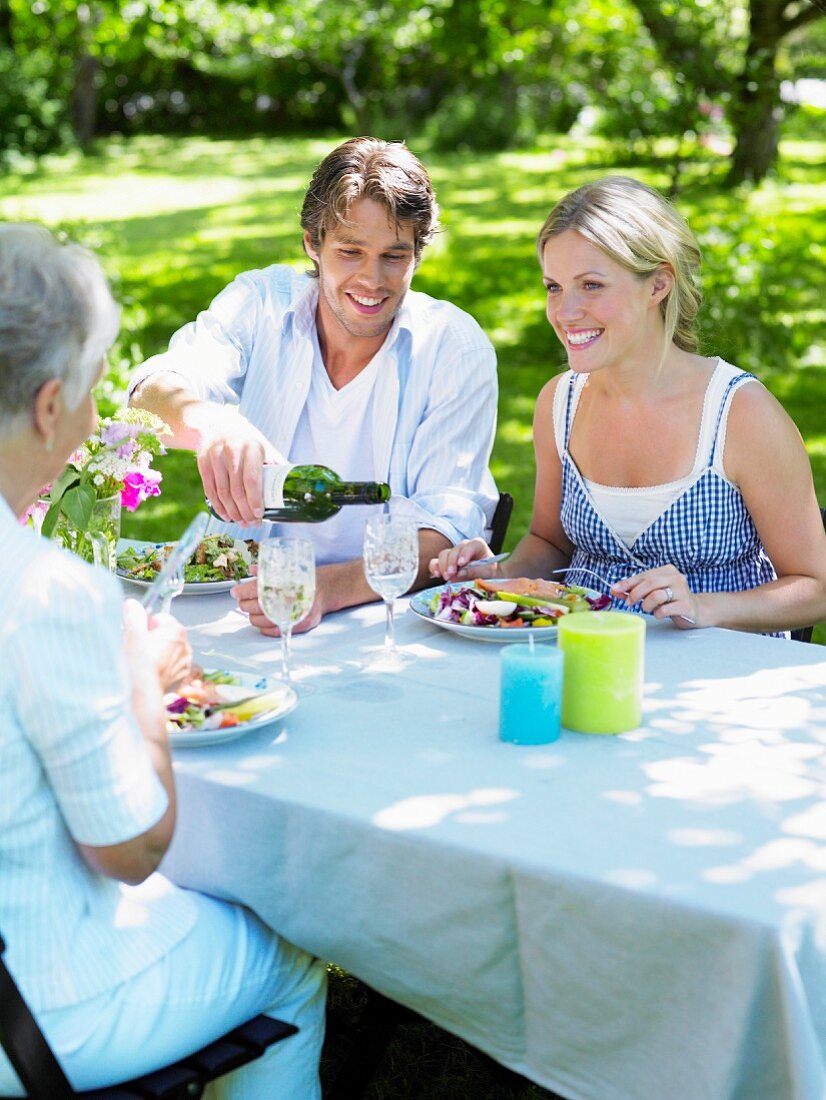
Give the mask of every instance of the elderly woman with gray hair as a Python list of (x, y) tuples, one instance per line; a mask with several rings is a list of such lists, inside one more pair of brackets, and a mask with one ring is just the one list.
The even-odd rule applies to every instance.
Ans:
[[(8, 945), (7, 961), (72, 1083), (81, 1090), (117, 1083), (179, 1059), (263, 1010), (296, 1023), (301, 1031), (213, 1086), (217, 1095), (238, 1098), (318, 1098), (318, 1055), (323, 1031), (324, 967), (284, 941), (241, 907), (176, 888), (155, 871), (173, 836), (175, 795), (161, 693), (189, 670), (190, 654), (183, 630), (168, 615), (149, 622), (138, 603), (122, 600), (116, 579), (37, 537), (19, 522), (41, 487), (59, 475), (69, 455), (93, 429), (97, 415), (93, 392), (118, 329), (118, 311), (94, 256), (75, 245), (61, 245), (40, 226), (0, 224), (0, 526), (4, 563), (0, 588), (0, 826), (0, 929)], [(13, 1071), (0, 1052), (0, 1095), (23, 1095)]]

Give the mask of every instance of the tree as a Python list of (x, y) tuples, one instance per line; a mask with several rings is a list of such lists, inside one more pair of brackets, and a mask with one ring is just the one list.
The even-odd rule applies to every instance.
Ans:
[[(778, 59), (781, 45), (792, 33), (826, 15), (826, 10), (807, 0), (748, 0), (746, 7), (747, 27), (744, 50), (733, 59), (730, 52), (724, 58), (708, 47), (709, 17), (715, 14), (708, 5), (675, 4), (672, 0), (632, 0), (665, 62), (683, 74), (699, 93), (728, 100), (731, 124), (736, 139), (728, 179), (732, 185), (747, 180), (758, 181), (764, 178), (777, 161), (779, 126), (782, 116)], [(716, 14), (725, 21), (727, 12), (718, 9)], [(725, 5), (731, 15), (732, 5)]]
[(789, 0), (751, 0), (749, 34), (744, 64), (737, 81), (736, 92), (732, 102), (732, 120), (737, 140), (728, 177), (733, 184), (748, 179), (758, 181), (766, 175), (777, 160), (779, 125), (782, 115), (779, 93), (780, 80), (777, 71), (777, 56), (780, 43), (795, 30), (826, 15), (826, 11), (816, 9), (812, 3), (796, 3)]

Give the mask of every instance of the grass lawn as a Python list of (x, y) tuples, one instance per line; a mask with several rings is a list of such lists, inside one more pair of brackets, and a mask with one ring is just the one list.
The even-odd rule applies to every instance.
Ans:
[[(33, 173), (0, 180), (0, 216), (36, 220), (64, 229), (101, 253), (124, 308), (124, 326), (107, 387), (108, 398), (118, 400), (128, 367), (164, 348), (173, 330), (196, 314), (238, 272), (276, 262), (304, 265), (298, 217), (303, 193), (314, 166), (340, 139), (230, 140), (145, 138), (105, 143), (96, 156), (53, 158)], [(427, 251), (413, 286), (457, 303), (476, 317), (496, 344), (500, 366), (500, 414), (493, 460), (494, 475), (517, 500), (508, 545), (528, 527), (533, 489), (531, 421), (535, 397), (546, 379), (563, 366), (563, 354), (544, 318), (544, 295), (534, 249), (534, 238), (549, 208), (564, 191), (610, 171), (632, 174), (664, 189), (669, 185), (669, 162), (629, 162), (616, 146), (561, 137), (530, 153), (443, 155), (426, 157), (443, 210), (444, 231)], [(701, 241), (705, 258), (704, 352), (715, 352), (758, 375), (789, 410), (806, 442), (821, 503), (826, 503), (826, 351), (821, 340), (826, 310), (826, 187), (822, 184), (823, 143), (785, 143), (779, 176), (756, 190), (725, 192), (719, 187), (725, 166), (710, 159), (687, 167), (677, 202)], [(493, 1079), (471, 1051), (457, 1040), (423, 1025), (404, 1028), (371, 1092), (372, 1100), (410, 1097), (491, 1100), (514, 1095)], [(173, 538), (203, 501), (192, 455), (175, 452), (163, 460), (164, 494), (125, 519), (124, 534), (139, 538)], [(351, 1023), (358, 1018), (359, 991), (345, 976), (333, 975), (332, 1012)], [(347, 1044), (346, 1036), (333, 1035), (326, 1066)], [(533, 1086), (519, 1095), (534, 1100), (551, 1095)], [(826, 626), (818, 627), (815, 639), (826, 644)]]

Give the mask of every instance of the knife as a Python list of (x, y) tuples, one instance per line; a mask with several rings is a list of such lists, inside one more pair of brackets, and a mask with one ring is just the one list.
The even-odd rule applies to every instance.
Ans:
[(258, 692), (235, 701), (230, 701), (209, 705), (203, 710), (206, 717), (217, 712), (251, 711), (253, 715), (264, 711), (273, 709), (283, 701), (288, 689), (284, 687), (279, 687), (273, 690), (262, 692)]
[(208, 513), (200, 512), (192, 520), (174, 546), (158, 574), (150, 585), (141, 602), (147, 613), (153, 613), (158, 603), (178, 594), (175, 590), (183, 576), (183, 568), (193, 553), (204, 534), (209, 518)]

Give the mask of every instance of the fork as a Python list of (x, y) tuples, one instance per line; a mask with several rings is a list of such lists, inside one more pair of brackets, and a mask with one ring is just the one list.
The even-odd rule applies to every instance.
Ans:
[(170, 611), (172, 599), (180, 595), (183, 590), (184, 584), (184, 571), (183, 564), (170, 575), (159, 596), (161, 604), (161, 612), (167, 615)]
[(144, 596), (142, 602), (148, 613), (152, 612), (159, 601), (162, 611), (168, 613), (172, 598), (180, 594), (184, 585), (184, 566), (195, 550), (205, 531), (208, 521), (208, 513), (201, 512), (195, 516), (172, 549)]
[(609, 591), (613, 588), (615, 582), (609, 580), (593, 570), (579, 566), (575, 567), (571, 566), (550, 571), (552, 575), (559, 574), (564, 574), (573, 571), (586, 574), (594, 577), (607, 587)]
[[(587, 568), (586, 567), (569, 567), (553, 570), (551, 574), (563, 574), (571, 571), (575, 571), (589, 575), (594, 577), (607, 587), (610, 593), (614, 586), (615, 582), (610, 581), (598, 573)], [(693, 619), (683, 614), (678, 617), (692, 625), (696, 625)]]

